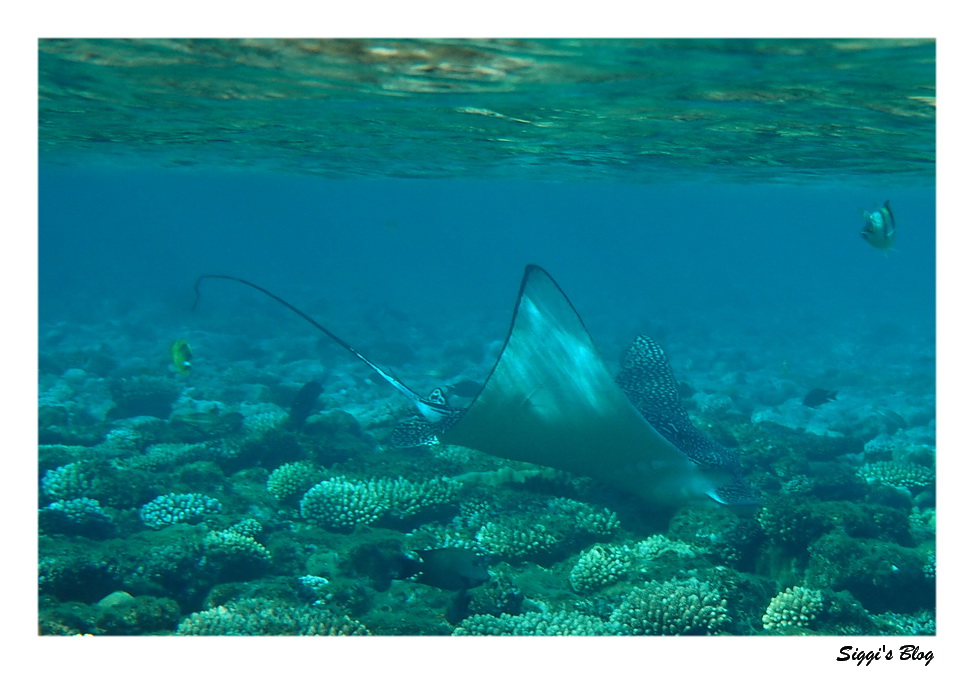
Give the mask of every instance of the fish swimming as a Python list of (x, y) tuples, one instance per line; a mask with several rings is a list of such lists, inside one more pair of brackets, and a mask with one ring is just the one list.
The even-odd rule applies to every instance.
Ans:
[(487, 559), (473, 550), (462, 548), (440, 548), (414, 551), (417, 557), (408, 557), (404, 563), (403, 578), (410, 577), (420, 583), (448, 590), (464, 590), (478, 586), (490, 579)]
[(833, 390), (827, 390), (819, 388), (815, 388), (808, 392), (803, 399), (802, 404), (807, 407), (816, 408), (828, 402), (835, 400), (838, 392)]
[(365, 363), (411, 400), (419, 413), (396, 428), (392, 440), (397, 446), (415, 446), (440, 442), (465, 446), (504, 458), (544, 465), (586, 476), (635, 495), (654, 505), (672, 506), (694, 501), (714, 501), (735, 506), (758, 503), (757, 494), (741, 480), (741, 467), (736, 454), (695, 429), (682, 403), (677, 385), (662, 349), (650, 337), (638, 336), (630, 348), (621, 371), (614, 378), (598, 354), (588, 332), (567, 296), (543, 268), (529, 264), (524, 271), (507, 339), (487, 379), (468, 406), (454, 409), (439, 388), (426, 397), (417, 393), (294, 306), (253, 283), (232, 276), (206, 275), (199, 277), (195, 287), (198, 303), (200, 282), (208, 277), (232, 280), (253, 287), (292, 310)]
[(299, 428), (303, 427), (307, 417), (311, 414), (318, 399), (323, 390), (323, 386), (318, 381), (311, 381), (302, 386), (293, 399), (289, 408), (289, 421), (293, 427)]
[(177, 339), (170, 345), (170, 353), (173, 364), (177, 372), (181, 374), (187, 374), (191, 371), (192, 363), (192, 355), (190, 347), (188, 343), (185, 339)]
[(472, 398), (481, 390), (481, 384), (469, 379), (463, 379), (446, 387), (451, 395), (468, 398)]
[(863, 211), (865, 222), (861, 235), (869, 244), (883, 251), (889, 251), (895, 242), (896, 230), (894, 217), (888, 199), (881, 208), (873, 211)]
[(380, 539), (367, 542), (351, 549), (346, 560), (355, 573), (363, 575), (369, 579), (374, 589), (381, 591), (388, 589), (392, 580), (408, 580), (447, 590), (465, 590), (479, 586), (490, 579), (489, 560), (475, 550), (453, 547), (418, 550), (403, 550), (398, 541)]

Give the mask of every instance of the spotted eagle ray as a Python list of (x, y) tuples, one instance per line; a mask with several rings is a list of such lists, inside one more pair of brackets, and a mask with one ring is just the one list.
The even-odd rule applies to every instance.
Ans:
[(567, 296), (543, 268), (528, 264), (523, 275), (511, 324), (502, 350), (484, 384), (466, 408), (453, 407), (440, 387), (424, 397), (295, 306), (250, 281), (227, 275), (202, 275), (195, 284), (197, 303), (201, 281), (208, 278), (231, 280), (258, 290), (288, 308), (358, 358), (411, 400), (419, 413), (394, 429), (392, 443), (402, 447), (439, 443), (457, 444), (500, 457), (562, 469), (629, 492), (653, 504), (668, 505), (708, 499), (725, 504), (756, 504), (756, 494), (743, 482), (737, 455), (700, 432), (691, 421), (681, 401), (674, 378), (663, 350), (650, 337), (636, 336), (621, 370), (614, 378), (598, 354), (592, 338)]

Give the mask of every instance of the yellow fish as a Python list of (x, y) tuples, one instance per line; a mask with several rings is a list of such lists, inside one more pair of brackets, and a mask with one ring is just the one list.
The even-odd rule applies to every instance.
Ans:
[(170, 348), (172, 361), (178, 373), (182, 374), (186, 374), (190, 373), (192, 365), (192, 355), (190, 347), (188, 343), (185, 339), (177, 339), (172, 344)]

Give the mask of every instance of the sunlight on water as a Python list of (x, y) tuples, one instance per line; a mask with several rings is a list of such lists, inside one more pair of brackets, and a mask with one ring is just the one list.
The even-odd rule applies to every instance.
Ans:
[(709, 178), (727, 181), (791, 182), (871, 175), (930, 185), (934, 176), (935, 44), (924, 40), (40, 40), (40, 137), (43, 160), (53, 163), (133, 161), (155, 165), (245, 167), (347, 177), (527, 177), (554, 181), (603, 180), (635, 182)]

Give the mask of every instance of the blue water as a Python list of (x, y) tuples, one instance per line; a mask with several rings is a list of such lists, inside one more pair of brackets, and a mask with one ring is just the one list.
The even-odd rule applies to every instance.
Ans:
[[(523, 181), (338, 181), (274, 174), (234, 175), (212, 171), (137, 171), (44, 167), (41, 174), (41, 317), (96, 311), (103, 300), (163, 301), (177, 312), (199, 272), (230, 273), (313, 296), (356, 303), (385, 302), (423, 322), (472, 307), (505, 313), (524, 263), (538, 263), (554, 273), (576, 302), (608, 320), (649, 319), (660, 312), (692, 317), (717, 311), (723, 323), (774, 323), (799, 327), (811, 318), (838, 325), (854, 317), (870, 322), (924, 326), (932, 338), (934, 298), (934, 193), (928, 188), (849, 187), (828, 183), (811, 186), (715, 185), (540, 184)], [(862, 209), (871, 209), (891, 198), (899, 227), (895, 251), (885, 254), (868, 246), (859, 236)]]
[[(274, 584), (326, 573), (333, 585), (358, 589), (318, 600), (375, 633), (444, 634), (510, 613), (508, 629), (540, 611), (569, 611), (577, 629), (615, 630), (647, 582), (709, 582), (730, 595), (731, 616), (716, 633), (762, 634), (762, 615), (771, 598), (794, 585), (825, 593), (827, 603), (848, 589), (857, 608), (840, 621), (776, 628), (773, 633), (932, 634), (935, 516), (934, 486), (856, 477), (883, 460), (904, 471), (934, 470), (935, 224), (932, 42), (782, 41), (403, 43), (246, 44), (234, 42), (44, 41), (41, 45), (41, 134), (39, 251), (40, 383), (41, 633), (172, 634), (219, 604), (252, 614), (251, 634), (275, 631), (257, 619), (275, 600), (295, 611), (312, 610), (307, 593), (282, 599)], [(422, 392), (445, 382), (485, 377), (506, 335), (522, 271), (529, 262), (546, 268), (569, 297), (613, 372), (635, 334), (652, 335), (667, 351), (694, 422), (736, 446), (766, 505), (718, 523), (687, 569), (661, 563), (595, 591), (573, 593), (566, 578), (593, 540), (569, 537), (541, 558), (487, 549), (494, 581), (514, 583), (525, 602), (423, 621), (417, 616), (449, 605), (455, 593), (398, 577), (384, 590), (357, 554), (380, 538), (402, 549), (445, 532), (466, 545), (484, 544), (473, 503), (525, 525), (556, 510), (550, 499), (564, 498), (620, 513), (621, 527), (596, 540), (621, 547), (657, 534), (692, 544), (686, 513), (645, 519), (630, 499), (601, 488), (540, 482), (460, 495), (451, 512), (348, 531), (333, 531), (267, 494), (265, 481), (283, 463), (308, 459), (334, 478), (397, 477), (420, 480), (505, 468), (506, 462), (479, 454), (462, 466), (444, 449), (395, 450), (387, 442), (394, 416), (409, 406), (367, 368), (278, 305), (244, 288), (209, 282), (195, 311), (193, 285), (199, 274), (230, 274), (258, 283), (298, 306)], [(364, 446), (324, 460), (315, 434), (287, 431), (290, 453), (231, 456), (240, 443), (272, 443), (253, 429), (187, 431), (200, 414), (286, 413), (297, 389), (312, 378), (325, 386), (317, 411), (347, 411), (360, 423)], [(121, 555), (117, 574), (90, 571), (90, 562), (128, 546), (149, 557), (227, 529), (250, 517), (264, 528), (248, 540), (272, 550), (268, 567), (197, 560), (210, 580), (141, 582)], [(856, 552), (906, 569), (913, 595), (894, 579), (868, 592), (854, 574), (821, 568), (821, 557), (839, 534), (829, 527), (781, 534), (768, 519), (802, 512), (807, 501), (810, 521), (842, 519)], [(223, 512), (208, 519), (154, 530), (145, 524), (142, 506), (166, 493), (200, 493), (223, 500)], [(898, 226), (895, 249), (884, 254), (861, 239), (862, 215), (889, 200)], [(98, 500), (109, 524), (51, 519), (52, 503), (83, 497)], [(211, 453), (141, 473), (155, 446), (200, 443)], [(77, 464), (99, 476), (79, 486), (51, 487), (48, 471)], [(141, 607), (132, 623), (121, 622), (99, 599), (121, 591)], [(191, 376), (175, 373), (168, 345), (186, 337), (195, 354)], [(163, 387), (179, 399), (139, 406), (128, 386)], [(813, 387), (839, 391), (837, 400), (814, 409), (800, 402)], [(880, 531), (848, 523), (881, 516), (897, 522)], [(561, 586), (557, 593), (528, 573), (536, 563)], [(124, 446), (111, 433), (134, 428), (142, 441)], [(324, 564), (308, 550), (328, 550), (349, 562)], [(721, 548), (728, 527), (751, 534)], [(129, 476), (137, 486), (110, 485), (115, 470)], [(719, 573), (728, 565), (741, 576), (733, 583)], [(381, 615), (405, 615), (398, 629)]]

